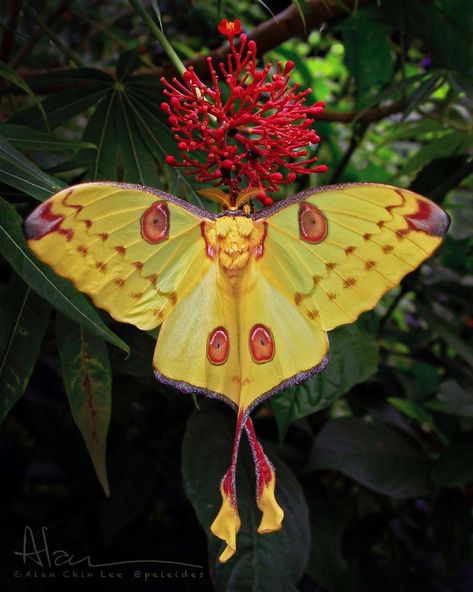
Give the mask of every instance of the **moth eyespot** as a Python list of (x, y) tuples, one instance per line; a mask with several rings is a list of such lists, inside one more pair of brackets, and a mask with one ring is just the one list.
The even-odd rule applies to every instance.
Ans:
[(230, 343), (227, 330), (223, 327), (217, 327), (210, 333), (207, 344), (207, 356), (210, 362), (215, 365), (222, 365), (227, 361), (230, 348)]
[(144, 213), (141, 218), (141, 232), (144, 239), (148, 242), (154, 244), (159, 243), (169, 238), (169, 212), (166, 202), (154, 202)]
[(322, 212), (315, 206), (309, 203), (305, 202), (300, 204), (299, 209), (299, 225), (300, 237), (303, 241), (314, 244), (320, 243), (326, 238), (328, 229), (328, 223), (326, 218)]
[(265, 325), (257, 324), (252, 327), (249, 336), (249, 345), (252, 358), (255, 363), (264, 363), (273, 359), (275, 351), (275, 345), (272, 333)]

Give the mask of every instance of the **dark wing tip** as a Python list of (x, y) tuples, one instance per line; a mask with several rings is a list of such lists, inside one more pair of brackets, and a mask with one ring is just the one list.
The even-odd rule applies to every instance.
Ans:
[(51, 210), (51, 205), (50, 201), (46, 201), (33, 210), (24, 221), (23, 225), (24, 233), (28, 241), (29, 240), (38, 240), (47, 234), (56, 230), (59, 228), (64, 219), (63, 216), (54, 214)]

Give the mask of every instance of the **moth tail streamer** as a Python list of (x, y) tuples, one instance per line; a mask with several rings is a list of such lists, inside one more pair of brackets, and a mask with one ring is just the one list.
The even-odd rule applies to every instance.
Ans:
[(258, 534), (265, 534), (281, 530), (284, 512), (277, 502), (275, 496), (276, 472), (256, 437), (252, 421), (247, 412), (239, 408), (236, 428), (231, 463), (221, 482), (220, 488), (222, 499), (222, 505), (215, 519), (210, 528), (211, 532), (226, 543), (226, 547), (219, 557), (219, 561), (224, 563), (230, 559), (236, 551), (236, 537), (241, 525), (238, 509), (236, 491), (236, 467), (239, 446), (243, 429), (247, 432), (255, 464), (256, 476), (256, 503), (262, 513), (262, 517), (258, 529)]

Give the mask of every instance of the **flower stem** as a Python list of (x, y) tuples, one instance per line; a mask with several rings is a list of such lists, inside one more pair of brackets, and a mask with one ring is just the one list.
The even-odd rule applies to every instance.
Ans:
[(156, 24), (152, 18), (144, 8), (139, 0), (129, 0), (129, 2), (140, 16), (148, 27), (151, 33), (161, 45), (166, 53), (169, 59), (181, 76), (185, 72), (186, 68), (171, 45), (168, 41), (164, 34)]

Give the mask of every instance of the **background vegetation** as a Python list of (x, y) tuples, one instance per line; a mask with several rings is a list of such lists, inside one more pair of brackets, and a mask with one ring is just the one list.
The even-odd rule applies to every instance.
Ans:
[[(199, 579), (155, 579), (146, 583), (147, 590), (316, 591), (472, 591), (471, 530), (473, 417), (472, 162), (473, 6), (470, 0), (306, 0), (253, 2), (249, 0), (164, 0), (139, 3), (122, 0), (11, 0), (1, 3), (0, 244), (0, 416), (5, 419), (0, 434), (1, 475), (0, 506), (2, 579), (7, 590), (63, 589), (64, 579), (14, 579), (25, 524), (36, 530), (47, 525), (50, 547), (92, 557), (94, 563), (150, 558), (202, 565)], [(443, 205), (452, 214), (453, 224), (442, 249), (360, 321), (331, 333), (332, 358), (322, 375), (263, 404), (255, 414), (256, 426), (278, 471), (278, 497), (287, 511), (283, 531), (263, 537), (255, 535), (254, 476), (250, 456), (244, 445), (238, 483), (243, 524), (237, 556), (223, 567), (215, 562), (221, 543), (209, 535), (208, 526), (220, 503), (218, 484), (229, 462), (234, 416), (218, 401), (202, 401), (197, 411), (191, 398), (156, 383), (150, 370), (154, 338), (131, 327), (116, 324), (30, 254), (22, 234), (21, 219), (42, 200), (65, 185), (91, 179), (122, 180), (156, 186), (199, 204), (193, 181), (163, 163), (166, 154), (178, 154), (160, 106), (162, 96), (161, 75), (173, 69), (156, 37), (160, 17), (165, 35), (182, 59), (202, 67), (204, 55), (222, 52), (216, 26), (221, 17), (240, 19), (266, 60), (295, 60), (295, 81), (314, 90), (313, 100), (327, 100), (327, 110), (315, 126), (321, 137), (320, 161), (329, 165), (329, 172), (287, 188), (287, 195), (309, 185), (355, 181), (378, 181), (409, 187)], [(137, 564), (124, 569), (133, 586), (146, 585), (132, 576)], [(98, 583), (104, 589), (128, 586), (105, 578)], [(144, 6), (155, 25), (145, 22), (135, 6)], [(67, 581), (69, 588), (84, 590), (85, 580)], [(84, 378), (94, 387), (85, 391)]]

